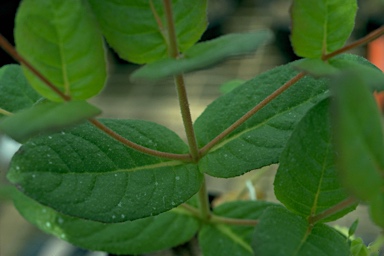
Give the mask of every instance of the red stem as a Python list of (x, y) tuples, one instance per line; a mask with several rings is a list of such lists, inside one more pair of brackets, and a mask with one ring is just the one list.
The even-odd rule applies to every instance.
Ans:
[(44, 76), (36, 69), (24, 58), (20, 55), (18, 53), (12, 45), (0, 34), (0, 46), (11, 56), (17, 61), (25, 66), (41, 80), (53, 91), (65, 101), (70, 101), (71, 97), (67, 95), (62, 92)]

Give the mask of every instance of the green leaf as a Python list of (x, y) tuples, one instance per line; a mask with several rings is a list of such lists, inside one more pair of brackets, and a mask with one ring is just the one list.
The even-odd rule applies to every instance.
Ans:
[[(67, 215), (108, 223), (133, 220), (158, 214), (171, 209), (184, 202), (198, 192), (203, 177), (195, 164), (169, 160), (151, 156), (133, 150), (116, 141), (90, 124), (84, 124), (63, 132), (46, 136), (37, 137), (28, 141), (21, 148), (13, 157), (8, 175), (8, 179), (15, 184), (26, 194), (39, 202)], [(181, 153), (188, 153), (188, 147), (176, 134), (162, 126), (149, 122), (137, 120), (102, 120), (104, 124), (122, 136), (140, 145), (164, 152)]]
[(306, 255), (327, 256), (349, 256), (350, 254), (347, 239), (335, 230), (324, 224), (320, 223), (311, 227), (306, 219), (290, 212), (286, 209), (280, 206), (267, 208), (259, 220), (259, 222), (255, 229), (252, 245), (256, 255), (271, 256), (281, 255), (290, 256), (302, 256)]
[[(26, 80), (21, 68), (19, 65), (11, 64), (13, 65), (5, 65), (0, 68), (0, 108), (8, 112), (16, 112), (23, 109), (28, 108), (34, 105), (42, 97), (33, 90)], [(0, 112), (0, 117), (4, 116)]]
[[(104, 55), (103, 40), (96, 23), (85, 1), (71, 0), (62, 1), (58, 0), (24, 0), (19, 7), (16, 18), (15, 33), (15, 38), (17, 49), (22, 56), (26, 59), (50, 81), (64, 93), (80, 100), (89, 98), (100, 92), (104, 85), (106, 77), (106, 65)], [(52, 91), (37, 77), (24, 67), (26, 76), (31, 85), (43, 96), (54, 101), (63, 101), (60, 97)]]
[(352, 240), (351, 245), (351, 255), (354, 256), (371, 256), (364, 242), (361, 238), (356, 238), (358, 239)]
[(231, 80), (225, 83), (220, 86), (220, 92), (223, 94), (225, 94), (240, 86), (241, 85), (246, 82), (246, 80), (236, 79), (232, 80)]
[(356, 219), (351, 225), (349, 229), (348, 230), (348, 236), (350, 237), (354, 235), (358, 226), (359, 222), (359, 219)]
[(38, 134), (42, 132), (51, 131), (51, 132), (78, 123), (101, 113), (101, 111), (97, 108), (84, 101), (72, 101), (70, 102), (56, 103), (52, 102), (44, 103), (22, 111), (8, 117), (0, 118), (0, 131), (3, 132), (17, 141), (22, 141), (30, 137)]
[(164, 249), (178, 245), (188, 241), (194, 236), (199, 227), (199, 222), (188, 214), (185, 210), (179, 208), (151, 217), (144, 218), (139, 220), (120, 223), (107, 224), (76, 218), (61, 214), (48, 207), (44, 206), (16, 191), (14, 198), (15, 205), (19, 212), (30, 222), (45, 232), (83, 248), (96, 251), (104, 251), (116, 254), (138, 254), (151, 252)]
[(340, 70), (333, 66), (328, 62), (324, 62), (323, 60), (319, 59), (304, 59), (303, 61), (295, 63), (297, 64), (294, 66), (301, 70), (314, 76), (315, 77), (320, 77), (332, 75), (337, 74)]
[[(226, 256), (239, 255), (243, 256), (248, 255), (253, 255), (253, 251), (250, 244), (252, 238), (253, 226), (232, 226), (221, 224), (208, 224), (203, 226), (199, 234), (199, 241), (203, 254), (207, 256), (215, 255)], [(258, 219), (265, 209), (276, 204), (260, 201), (235, 201), (223, 204), (214, 209), (214, 214), (225, 217), (240, 219), (251, 219), (255, 220)]]
[[(309, 77), (304, 77), (253, 116), (209, 151), (199, 162), (200, 170), (210, 175), (218, 177), (233, 177), (243, 174), (248, 171), (272, 164), (277, 162), (282, 151), (297, 122), (302, 118), (306, 111), (323, 98), (328, 97), (328, 87), (325, 79), (316, 79)], [(204, 146), (270, 94), (299, 73), (290, 65), (278, 67), (260, 75), (217, 99), (209, 105), (195, 123), (195, 129), (199, 146)]]
[(324, 55), (334, 51), (342, 47), (345, 43), (352, 31), (354, 26), (354, 21), (357, 9), (357, 5), (356, 0), (315, 0), (311, 1), (305, 0), (294, 0), (291, 9), (292, 28), (291, 41), (295, 52), (298, 56), (312, 58), (319, 58)]
[[(274, 187), (276, 198), (289, 209), (304, 217), (310, 217), (318, 214), (347, 199), (349, 195), (341, 184), (336, 167), (336, 153), (333, 144), (332, 132), (330, 124), (329, 100), (327, 99), (319, 103), (310, 110), (306, 114), (296, 127), (291, 136), (284, 151), (281, 154), (279, 167), (274, 182)], [(338, 212), (322, 221), (329, 221), (337, 219), (355, 209), (356, 205), (354, 205)]]
[[(109, 43), (119, 55), (122, 59), (141, 64), (151, 62), (167, 57), (167, 40), (168, 40), (166, 23), (163, 5), (163, 1), (136, 0), (124, 1), (119, 1), (89, 0), (104, 35)], [(197, 0), (193, 1), (185, 0), (172, 0), (172, 4), (173, 18), (175, 23), (177, 40), (181, 52), (185, 51), (198, 41), (205, 30), (207, 25), (206, 8), (207, 4), (207, 0)], [(151, 2), (164, 28), (160, 29), (156, 21), (155, 15), (151, 9)]]
[(361, 199), (368, 201), (376, 197), (383, 191), (384, 157), (384, 141), (381, 121), (378, 108), (373, 98), (372, 94), (368, 89), (364, 80), (358, 73), (352, 72), (347, 72), (334, 81), (333, 88), (336, 97), (334, 109), (336, 113), (334, 121), (335, 123), (335, 135), (338, 154), (338, 166), (341, 173), (341, 177), (346, 187), (355, 195)]
[(342, 54), (331, 59), (326, 62), (319, 59), (305, 59), (299, 62), (295, 62), (294, 65), (296, 67), (300, 70), (304, 71), (316, 77), (331, 76), (331, 77), (341, 73), (343, 71), (355, 72), (359, 74), (369, 86), (372, 90), (376, 90), (380, 91), (384, 89), (384, 73), (379, 69), (363, 57), (357, 55), (351, 54)]
[(176, 59), (167, 58), (147, 65), (141, 68), (132, 74), (131, 78), (134, 79), (144, 78), (149, 79), (158, 79), (169, 76), (184, 73), (211, 66), (227, 58), (232, 56), (251, 53), (271, 39), (272, 35), (270, 31), (266, 30), (261, 30), (261, 31), (249, 33), (245, 33), (229, 34), (213, 40), (196, 44), (182, 54), (184, 55), (180, 58)]
[[(384, 194), (383, 189), (380, 194), (376, 195), (377, 196), (370, 200), (370, 207), (369, 212), (370, 210), (370, 215), (374, 223), (382, 228), (384, 228), (384, 218), (383, 220), (384, 212)], [(383, 184), (382, 187), (384, 186)]]

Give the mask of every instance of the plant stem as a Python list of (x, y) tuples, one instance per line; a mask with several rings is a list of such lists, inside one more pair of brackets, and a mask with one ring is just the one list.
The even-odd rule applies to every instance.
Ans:
[[(249, 219), (241, 219), (224, 217), (212, 214), (211, 216), (210, 214), (209, 222), (219, 224), (235, 225), (240, 226), (255, 226), (258, 222), (257, 220)], [(197, 218), (202, 219), (203, 221), (207, 221), (201, 217), (201, 212), (196, 208), (190, 205), (186, 204), (182, 204), (181, 207), (182, 207), (188, 211), (194, 216)]]
[(140, 152), (150, 155), (169, 159), (185, 161), (191, 161), (191, 156), (188, 154), (178, 154), (163, 152), (155, 150), (142, 146), (131, 141), (123, 137), (106, 126), (99, 121), (93, 118), (92, 119), (88, 119), (92, 124), (102, 131), (118, 141), (131, 148)]
[(0, 114), (7, 116), (11, 116), (12, 114), (12, 113), (4, 109), (0, 108)]
[(202, 219), (206, 221), (210, 219), (211, 215), (210, 206), (208, 198), (208, 195), (206, 187), (205, 176), (204, 178), (201, 187), (198, 193), (200, 215)]
[(208, 151), (221, 141), (221, 140), (232, 132), (236, 129), (257, 112), (282, 93), (306, 75), (303, 71), (298, 74), (283, 85), (268, 96), (254, 107), (239, 119), (220, 134), (212, 140), (202, 148), (200, 150), (200, 154), (201, 156), (205, 155)]
[[(174, 78), (177, 89), (178, 96), (180, 109), (185, 130), (191, 155), (193, 160), (197, 162), (199, 158), (199, 149), (197, 143), (190, 111), (188, 99), (183, 75), (178, 75), (174, 77)], [(165, 11), (167, 23), (168, 33), (168, 40), (169, 46), (168, 48), (169, 56), (175, 59), (179, 57), (179, 53), (176, 34), (175, 26), (172, 13), (171, 0), (163, 0)]]
[(17, 61), (22, 64), (23, 64), (33, 73), (41, 80), (53, 91), (65, 101), (70, 101), (71, 97), (70, 96), (65, 94), (61, 91), (36, 69), (24, 58), (20, 55), (19, 54), (11, 44), (0, 34), (0, 46), (11, 56)]
[(249, 219), (242, 219), (230, 218), (214, 215), (212, 215), (210, 221), (213, 223), (217, 223), (230, 225), (245, 226), (254, 226), (258, 224), (258, 222), (257, 220)]
[(331, 53), (327, 54), (322, 57), (322, 60), (327, 60), (340, 54), (355, 48), (361, 46), (374, 40), (382, 35), (384, 35), (384, 26), (382, 26), (362, 38)]
[(342, 210), (355, 204), (359, 202), (358, 200), (352, 197), (350, 197), (345, 200), (324, 211), (316, 215), (312, 216), (311, 215), (308, 219), (309, 224), (314, 224), (321, 220), (326, 218)]

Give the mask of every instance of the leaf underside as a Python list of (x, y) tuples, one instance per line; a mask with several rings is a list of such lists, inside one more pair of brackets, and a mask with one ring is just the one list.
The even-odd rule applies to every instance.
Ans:
[(334, 51), (342, 47), (350, 35), (354, 27), (354, 22), (357, 9), (357, 4), (356, 0), (347, 0), (343, 1), (327, 0), (310, 1), (304, 0), (294, 0), (292, 4), (291, 11), (292, 28), (291, 39), (292, 45), (295, 52), (299, 57), (315, 58), (319, 58), (324, 55)]
[(181, 209), (172, 210), (152, 217), (147, 217), (139, 220), (108, 224), (72, 217), (59, 213), (48, 207), (42, 205), (15, 190), (13, 196), (15, 205), (19, 212), (29, 221), (45, 232), (48, 233), (82, 248), (95, 251), (104, 251), (116, 254), (138, 254), (156, 251), (176, 246), (190, 240), (197, 231), (200, 223)]
[[(102, 36), (86, 1), (70, 0), (63, 1), (59, 0), (23, 0), (17, 12), (15, 23), (15, 37), (16, 47), (19, 53), (30, 62), (32, 66), (42, 73), (45, 77), (65, 94), (77, 100), (87, 99), (97, 94), (103, 88), (106, 78), (106, 67)], [(27, 79), (34, 89), (46, 98), (55, 101), (64, 101), (35, 75), (25, 68), (24, 69)]]
[[(123, 59), (139, 64), (148, 63), (167, 57), (167, 42), (168, 38), (165, 15), (162, 1), (135, 0), (125, 1), (88, 0), (90, 4), (106, 40), (119, 55)], [(198, 41), (205, 30), (207, 25), (206, 8), (207, 4), (207, 0), (184, 1), (186, 0), (172, 0), (172, 5), (173, 17), (176, 29), (176, 35), (180, 52), (183, 52), (189, 48)], [(162, 25), (163, 30), (160, 29), (154, 14), (150, 9), (151, 1)]]
[(78, 123), (101, 113), (99, 109), (84, 101), (73, 101), (71, 102), (56, 103), (52, 102), (42, 103), (26, 110), (24, 110), (8, 117), (0, 119), (0, 130), (12, 138), (18, 141), (23, 141), (31, 137), (40, 133), (58, 130)]
[(261, 30), (256, 32), (231, 34), (227, 35), (208, 41), (196, 44), (182, 54), (181, 58), (175, 59), (167, 58), (147, 65), (134, 72), (131, 77), (133, 80), (142, 78), (145, 79), (158, 79), (173, 75), (177, 75), (212, 66), (215, 64), (232, 56), (247, 54), (251, 53), (267, 42), (271, 40), (272, 36), (271, 32), (267, 30)]

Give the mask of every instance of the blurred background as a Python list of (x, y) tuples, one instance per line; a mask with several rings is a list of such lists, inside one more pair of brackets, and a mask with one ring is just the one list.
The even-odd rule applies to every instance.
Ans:
[[(254, 54), (231, 59), (209, 69), (191, 73), (186, 75), (186, 82), (193, 119), (197, 118), (207, 105), (220, 95), (220, 85), (230, 80), (237, 79), (247, 80), (273, 67), (287, 63), (297, 58), (290, 45), (289, 38), (290, 25), (289, 14), (290, 0), (209, 0), (209, 27), (201, 40), (209, 40), (224, 34), (235, 32), (243, 32), (266, 28), (272, 29), (275, 34), (274, 42), (260, 49)], [(129, 75), (139, 67), (119, 59), (113, 51), (109, 50), (107, 56), (109, 77), (107, 86), (101, 94), (90, 101), (103, 110), (102, 116), (112, 118), (144, 119), (159, 123), (173, 130), (185, 139), (175, 88), (171, 79), (147, 83), (141, 82), (133, 83), (129, 81)], [(108, 254), (97, 252), (89, 252), (73, 247), (67, 243), (46, 235), (27, 222), (19, 215), (10, 202), (0, 198), (0, 256), (71, 256), (92, 255), (103, 256)], [(275, 165), (256, 172), (251, 172), (243, 176), (231, 180), (219, 179), (208, 179), (208, 189), (215, 198), (214, 203), (241, 198), (247, 198), (249, 194), (249, 185), (251, 183), (258, 199), (274, 200), (272, 187)], [(365, 35), (372, 30), (384, 24), (384, 5), (382, 0), (364, 0), (358, 2), (360, 7), (356, 21), (356, 29), (352, 37), (357, 38)], [(365, 207), (360, 207), (357, 211), (343, 218), (336, 224), (348, 226), (359, 216), (360, 223), (357, 233), (367, 243), (371, 242), (378, 235), (378, 230), (370, 223)], [(13, 31), (14, 17), (19, 1), (13, 0), (2, 0), (0, 4), (0, 32), (13, 43)], [(0, 184), (7, 184), (5, 177), (6, 170), (11, 156), (19, 146), (0, 134)], [(193, 245), (189, 244), (173, 249), (150, 255), (187, 255)], [(14, 62), (6, 53), (0, 50), (0, 66)], [(365, 56), (366, 48), (359, 48), (353, 52)]]

